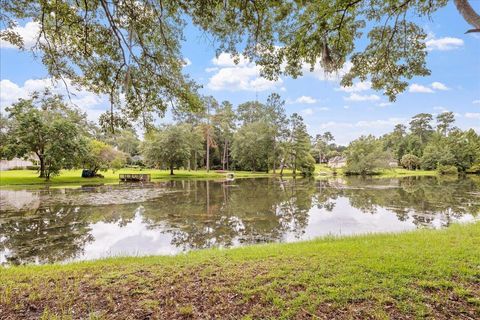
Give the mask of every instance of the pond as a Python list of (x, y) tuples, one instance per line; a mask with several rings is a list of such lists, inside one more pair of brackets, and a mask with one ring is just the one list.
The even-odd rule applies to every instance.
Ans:
[(33, 263), (39, 264), (94, 259), (113, 256), (165, 254), (173, 254), (195, 249), (214, 247), (231, 247), (259, 243), (300, 241), (328, 235), (344, 235), (386, 232), (398, 232), (420, 228), (443, 228), (454, 222), (464, 222), (476, 220), (480, 212), (480, 178), (413, 177), (397, 179), (351, 178), (342, 177), (324, 180), (296, 179), (240, 179), (233, 181), (173, 181), (143, 184), (128, 184), (88, 186), (73, 188), (15, 189), (0, 189), (0, 264), (7, 265)]

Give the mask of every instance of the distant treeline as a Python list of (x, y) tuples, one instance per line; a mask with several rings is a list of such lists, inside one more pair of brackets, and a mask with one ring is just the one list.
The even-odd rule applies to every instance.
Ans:
[(245, 170), (283, 173), (285, 168), (291, 169), (294, 174), (312, 175), (315, 163), (326, 163), (336, 156), (346, 161), (345, 173), (354, 174), (372, 174), (396, 164), (411, 169), (439, 170), (446, 173), (471, 171), (480, 172), (480, 139), (474, 129), (463, 131), (453, 126), (455, 120), (452, 112), (446, 112), (436, 116), (436, 127), (432, 126), (433, 118), (431, 114), (422, 113), (413, 117), (408, 128), (399, 123), (392, 132), (381, 137), (363, 136), (351, 142), (348, 147), (335, 145), (332, 133), (328, 132), (312, 137), (308, 134), (303, 118), (296, 113), (286, 116), (285, 101), (276, 93), (271, 94), (265, 102), (249, 101), (235, 107), (228, 101), (218, 102), (212, 97), (204, 97), (202, 101), (203, 108), (194, 112), (187, 106), (178, 106), (173, 109), (174, 123), (156, 127), (146, 126), (143, 142), (139, 138), (134, 127), (119, 114), (103, 115), (99, 121), (100, 125), (87, 121), (86, 114), (64, 101), (63, 97), (47, 92), (40, 94), (35, 93), (30, 99), (21, 99), (6, 109), (8, 117), (0, 117), (0, 158), (33, 157), (38, 160), (40, 176), (48, 179), (64, 168), (84, 168), (96, 172), (108, 169), (118, 169), (128, 165), (169, 169), (173, 175), (175, 169), (182, 168), (193, 170), (201, 168), (216, 170)]

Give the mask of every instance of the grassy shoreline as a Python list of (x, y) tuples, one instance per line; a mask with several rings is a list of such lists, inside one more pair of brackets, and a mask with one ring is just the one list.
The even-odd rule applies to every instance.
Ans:
[(454, 225), (444, 230), (421, 230), (397, 234), (382, 234), (337, 238), (329, 238), (297, 243), (260, 245), (226, 250), (206, 249), (176, 256), (162, 256), (127, 258), (116, 258), (87, 262), (58, 265), (13, 267), (0, 270), (0, 319), (32, 318), (53, 319), (141, 319), (148, 318), (175, 319), (213, 318), (244, 319), (272, 318), (289, 319), (311, 318), (330, 319), (439, 318), (479, 318), (480, 311), (480, 223), (465, 225)]
[[(100, 172), (105, 178), (81, 178), (81, 170), (63, 170), (59, 176), (54, 177), (49, 181), (38, 177), (38, 172), (34, 170), (18, 170), (0, 171), (0, 186), (27, 185), (37, 185), (54, 186), (74, 184), (110, 184), (119, 182), (119, 174), (124, 173), (138, 173), (151, 174), (152, 181), (172, 180), (193, 179), (225, 179), (225, 173), (221, 173), (211, 170), (207, 174), (206, 170), (191, 171), (185, 170), (178, 170), (174, 171), (174, 176), (170, 175), (169, 170), (147, 169), (142, 170), (125, 168), (114, 172), (112, 170)], [(250, 178), (267, 177), (276, 176), (272, 173), (237, 171), (233, 171), (235, 174), (235, 178)], [(291, 175), (291, 171), (285, 171), (287, 176)]]
[[(384, 169), (377, 173), (378, 174), (369, 175), (369, 177), (380, 178), (394, 178), (416, 176), (438, 176), (438, 172), (433, 170), (411, 170), (400, 168), (394, 168), (390, 169)], [(323, 164), (316, 164), (315, 173), (319, 175), (325, 177), (333, 176), (335, 172), (339, 176), (343, 176), (345, 175), (342, 168), (337, 169), (333, 169)]]
[[(183, 170), (176, 170), (174, 176), (170, 175), (168, 170), (146, 169), (142, 170), (125, 168), (115, 172), (111, 171), (99, 172), (104, 175), (104, 178), (81, 178), (81, 170), (63, 170), (59, 176), (54, 177), (48, 182), (43, 179), (38, 177), (37, 171), (31, 170), (18, 170), (0, 171), (0, 187), (29, 185), (38, 186), (60, 186), (90, 184), (113, 184), (119, 182), (118, 175), (122, 173), (142, 173), (151, 174), (152, 181), (194, 179), (225, 179), (225, 174), (212, 170), (208, 173), (204, 170), (193, 171)], [(435, 171), (410, 170), (398, 169), (384, 170), (377, 175), (371, 176), (378, 178), (392, 178), (414, 176), (435, 176), (439, 174)], [(278, 171), (275, 173), (235, 171), (235, 178), (249, 178), (272, 177), (278, 176)], [(324, 165), (317, 164), (314, 175), (318, 178), (333, 176), (333, 170)], [(283, 174), (287, 177), (292, 176), (291, 170), (285, 170)], [(343, 173), (339, 168), (337, 175), (342, 177)]]

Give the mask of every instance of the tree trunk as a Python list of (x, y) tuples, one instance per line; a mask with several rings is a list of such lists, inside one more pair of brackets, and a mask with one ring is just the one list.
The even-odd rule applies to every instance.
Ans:
[(113, 90), (110, 94), (110, 120), (111, 132), (114, 136), (115, 135), (114, 114), (114, 109), (113, 111), (114, 105), (114, 103)]
[(296, 156), (294, 156), (293, 161), (294, 166), (293, 167), (293, 176), (297, 175), (296, 174), (297, 163), (296, 162), (297, 158), (296, 160)]
[(206, 170), (208, 174), (210, 167), (210, 158), (209, 160), (210, 152), (209, 133), (209, 129), (207, 129), (207, 139), (206, 156)]
[(210, 167), (210, 126), (210, 113), (209, 104), (207, 104), (207, 145), (206, 150), (207, 148), (206, 159), (206, 170), (208, 174)]
[(45, 160), (43, 156), (44, 155), (41, 155), (37, 154), (38, 158), (39, 158), (40, 166), (40, 172), (39, 176), (40, 178), (44, 178), (45, 176)]
[(173, 166), (174, 165), (170, 165), (170, 175), (174, 175), (173, 169), (174, 171)]
[(227, 141), (227, 145), (226, 160), (226, 168), (228, 172), (229, 169), (229, 159), (228, 144), (228, 139)]
[(224, 149), (222, 163), (222, 170), (225, 170), (226, 155), (227, 151), (227, 143), (228, 145), (227, 139), (225, 139), (224, 144)]
[(274, 140), (273, 153), (273, 168), (272, 168), (274, 175), (276, 172), (276, 146), (277, 148), (276, 140), (276, 136), (274, 136)]
[(281, 178), (283, 176), (284, 162), (284, 158), (282, 158), (280, 165), (280, 174)]
[(469, 30), (465, 33), (474, 32), (480, 32), (480, 15), (478, 15), (470, 5), (468, 0), (454, 0), (454, 3), (457, 9), (462, 16), (465, 20), (467, 22), (472, 26), (475, 28), (470, 30)]

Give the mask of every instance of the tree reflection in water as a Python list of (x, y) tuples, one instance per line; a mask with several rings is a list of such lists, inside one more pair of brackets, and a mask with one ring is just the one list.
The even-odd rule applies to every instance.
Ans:
[[(156, 253), (145, 249), (168, 245), (172, 252), (216, 246), (225, 247), (263, 242), (288, 241), (308, 238), (317, 234), (311, 230), (319, 227), (312, 222), (319, 217), (328, 215), (328, 223), (335, 224), (335, 218), (348, 211), (351, 216), (361, 217), (368, 224), (368, 218), (386, 214), (395, 217), (395, 221), (415, 227), (444, 227), (454, 221), (477, 216), (480, 211), (480, 178), (413, 177), (398, 179), (357, 178), (353, 177), (317, 181), (306, 179), (245, 179), (232, 182), (218, 181), (173, 181), (144, 185), (99, 186), (77, 189), (0, 191), (0, 262), (9, 264), (44, 263), (91, 258), (90, 245), (103, 239), (95, 239), (94, 234), (105, 234), (117, 232), (116, 239), (126, 234), (122, 241), (154, 241), (143, 246), (139, 244), (134, 254)], [(164, 235), (161, 242), (154, 242), (155, 235)], [(139, 224), (143, 227), (136, 234), (132, 227)], [(383, 231), (381, 225), (373, 231)], [(115, 231), (105, 226), (115, 226)]]

